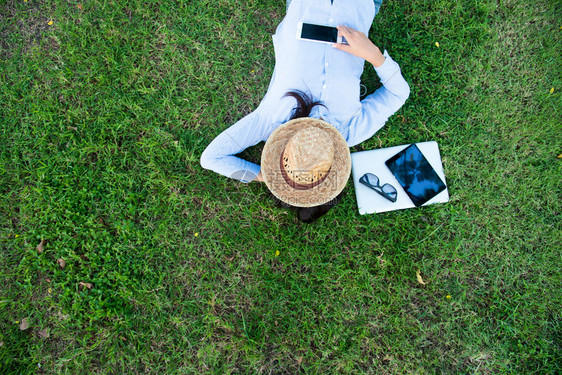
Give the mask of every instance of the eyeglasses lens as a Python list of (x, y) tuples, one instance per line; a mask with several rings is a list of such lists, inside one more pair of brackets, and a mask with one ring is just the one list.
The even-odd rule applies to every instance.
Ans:
[(367, 173), (366, 175), (365, 173), (366, 181), (366, 182), (370, 184), (372, 186), (378, 187), (379, 185), (379, 180), (377, 176), (371, 173)]
[(393, 198), (397, 196), (397, 191), (393, 186), (389, 184), (386, 184), (382, 186), (382, 191), (386, 194)]

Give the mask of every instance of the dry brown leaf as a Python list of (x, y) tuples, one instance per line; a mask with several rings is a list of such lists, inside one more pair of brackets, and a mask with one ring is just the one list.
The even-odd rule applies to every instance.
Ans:
[(38, 248), (36, 248), (39, 253), (42, 253), (44, 249), (45, 240), (44, 242), (43, 238), (40, 243), (37, 247)]
[(125, 337), (121, 336), (119, 336), (121, 340), (122, 338), (123, 341), (127, 341), (127, 339)]
[(298, 357), (297, 359), (297, 363), (300, 365), (302, 363), (303, 359), (303, 357)]
[(94, 286), (90, 283), (79, 282), (79, 285), (82, 287), (86, 287), (84, 288), (90, 289)]
[(80, 10), (83, 10), (83, 8), (82, 4), (77, 4), (77, 8)]
[(27, 318), (23, 318), (25, 319), (22, 319), (21, 324), (20, 322), (19, 329), (22, 330), (27, 330), (29, 328), (29, 324), (27, 320)]
[(77, 127), (69, 126), (67, 126), (67, 129), (77, 131), (78, 130)]
[(43, 338), (49, 338), (50, 334), (49, 333), (49, 329), (47, 328), (44, 329), (38, 332), (38, 335)]
[(382, 259), (383, 255), (384, 255), (384, 251), (378, 256), (377, 257), (379, 261), (379, 265), (382, 267), (385, 267), (386, 261), (387, 260)]
[(64, 259), (60, 258), (57, 261), (58, 265), (63, 269), (65, 268), (66, 263), (65, 263)]
[(425, 285), (428, 283), (424, 282), (421, 276), (421, 272), (419, 268), (416, 273), (417, 280), (420, 284)]
[(0, 347), (3, 347), (4, 346), (4, 342), (2, 341), (0, 341)]

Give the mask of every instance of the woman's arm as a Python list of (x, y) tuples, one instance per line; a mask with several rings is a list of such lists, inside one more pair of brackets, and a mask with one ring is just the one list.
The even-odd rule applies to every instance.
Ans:
[(261, 125), (259, 113), (255, 111), (243, 118), (216, 137), (207, 147), (201, 156), (200, 161), (202, 167), (213, 171), (219, 174), (244, 182), (254, 181), (260, 175), (260, 166), (237, 157), (233, 156), (258, 143), (265, 137), (266, 127)]
[(364, 59), (374, 66), (383, 86), (362, 100), (362, 109), (349, 123), (347, 142), (350, 147), (358, 144), (370, 138), (385, 124), (389, 117), (397, 111), (404, 104), (410, 93), (409, 85), (402, 76), (399, 65), (386, 53), (382, 54), (379, 48), (371, 42), (365, 34), (345, 26), (339, 26), (340, 33), (346, 38), (349, 45), (337, 44), (332, 45), (336, 48)]

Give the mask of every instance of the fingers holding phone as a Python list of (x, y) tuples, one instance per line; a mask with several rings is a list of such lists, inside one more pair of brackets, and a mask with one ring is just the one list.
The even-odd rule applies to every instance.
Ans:
[(339, 34), (347, 41), (347, 45), (339, 43), (331, 45), (335, 48), (362, 58), (371, 63), (373, 66), (378, 67), (384, 63), (385, 59), (379, 48), (362, 32), (346, 26), (341, 25), (337, 27)]

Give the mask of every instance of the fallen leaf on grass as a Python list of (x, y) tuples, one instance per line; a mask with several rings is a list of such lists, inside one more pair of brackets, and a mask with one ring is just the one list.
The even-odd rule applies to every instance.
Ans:
[(562, 159), (562, 154), (561, 154), (556, 158)]
[(65, 259), (59, 258), (57, 261), (58, 265), (63, 269), (65, 268), (65, 264), (66, 264), (64, 260)]
[(418, 282), (423, 285), (426, 285), (427, 283), (423, 281), (422, 277), (421, 276), (421, 272), (419, 268), (416, 273), (416, 277)]
[(297, 359), (297, 363), (300, 365), (302, 363), (303, 359), (303, 357), (298, 357)]
[(478, 362), (485, 361), (491, 358), (491, 355), (487, 353), (480, 353), (478, 354), (470, 357), (470, 360)]
[(90, 283), (79, 282), (79, 286), (87, 288), (88, 289), (90, 289), (94, 286)]
[(38, 332), (38, 335), (43, 338), (49, 338), (50, 335), (49, 332), (48, 328), (46, 328)]
[(127, 341), (127, 339), (125, 337), (119, 336), (121, 340), (122, 339), (123, 341)]
[(77, 8), (80, 10), (83, 10), (83, 8), (82, 4), (77, 4)]
[(44, 245), (45, 241), (42, 239), (40, 243), (37, 247), (38, 248), (36, 248), (39, 253), (42, 253), (44, 249)]
[(387, 261), (382, 258), (384, 254), (384, 251), (378, 256), (377, 257), (379, 261), (379, 265), (382, 267), (385, 267), (386, 262)]
[(27, 320), (27, 318), (23, 318), (25, 319), (22, 319), (21, 324), (20, 322), (19, 329), (22, 330), (27, 330), (29, 328), (29, 324)]
[(0, 347), (3, 347), (4, 346), (4, 342), (0, 341)]

